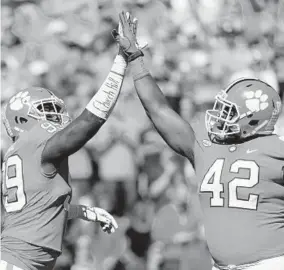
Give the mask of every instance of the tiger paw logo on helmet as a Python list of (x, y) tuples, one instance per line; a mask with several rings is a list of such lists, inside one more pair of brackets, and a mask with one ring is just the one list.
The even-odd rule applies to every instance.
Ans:
[(254, 92), (255, 91), (251, 91), (245, 92), (245, 96), (247, 99), (245, 102), (246, 106), (250, 111), (255, 112), (261, 111), (266, 109), (267, 107), (268, 109), (269, 103), (265, 101), (269, 100), (268, 99), (268, 95), (266, 94), (261, 94), (263, 93), (262, 90), (257, 90)]
[(15, 111), (20, 110), (23, 108), (24, 104), (26, 104), (28, 103), (30, 99), (29, 93), (28, 91), (22, 92), (22, 91), (17, 94), (18, 95), (13, 96), (9, 102), (10, 109)]

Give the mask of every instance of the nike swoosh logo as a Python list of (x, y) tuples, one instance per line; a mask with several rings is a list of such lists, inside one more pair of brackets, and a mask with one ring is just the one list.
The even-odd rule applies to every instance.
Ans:
[(251, 150), (249, 149), (245, 152), (249, 154), (254, 152), (259, 151), (257, 149)]

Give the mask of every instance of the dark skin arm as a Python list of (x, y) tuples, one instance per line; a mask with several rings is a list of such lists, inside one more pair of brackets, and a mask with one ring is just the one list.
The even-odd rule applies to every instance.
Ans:
[(84, 111), (74, 121), (64, 128), (55, 133), (46, 143), (42, 153), (41, 160), (45, 174), (53, 174), (55, 165), (59, 163), (66, 158), (76, 152), (92, 138), (99, 130), (106, 120), (113, 109), (119, 96), (122, 86), (125, 72), (127, 65), (120, 51), (115, 58), (113, 64), (109, 73), (102, 85), (87, 105)]
[(139, 97), (145, 110), (147, 115), (150, 119), (154, 125), (158, 132), (170, 147), (178, 153), (188, 158), (193, 165), (193, 161), (194, 163), (193, 151), (195, 139), (195, 135), (193, 130), (191, 126), (184, 120), (169, 106), (165, 97), (157, 84), (150, 74), (134, 81), (134, 84)]
[(88, 141), (99, 131), (100, 127), (104, 124), (105, 120), (98, 117), (85, 109), (80, 116), (76, 118), (73, 122), (63, 129), (59, 131), (48, 140), (43, 151), (42, 156), (42, 161), (43, 165), (47, 163), (51, 163), (53, 164), (69, 156), (76, 152)]
[(128, 62), (131, 62), (135, 87), (144, 108), (148, 116), (159, 133), (170, 147), (180, 154), (188, 158), (193, 163), (194, 161), (193, 152), (195, 140), (195, 135), (192, 127), (173, 110), (170, 107), (167, 102), (165, 97), (157, 84), (145, 67), (142, 58), (143, 54), (137, 44), (136, 34), (137, 32), (137, 24), (138, 20), (128, 13), (121, 12), (119, 15), (119, 23), (122, 34), (116, 32), (115, 40), (127, 55)]

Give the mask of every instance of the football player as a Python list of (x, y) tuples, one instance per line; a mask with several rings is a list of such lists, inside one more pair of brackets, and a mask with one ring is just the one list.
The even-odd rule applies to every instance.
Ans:
[[(199, 184), (199, 197), (203, 212), (205, 230), (209, 249), (214, 261), (213, 269), (227, 270), (231, 269), (264, 270), (270, 269), (277, 270), (284, 270), (284, 181), (283, 177), (284, 165), (284, 142), (282, 138), (274, 134), (274, 127), (282, 108), (280, 97), (272, 87), (261, 80), (250, 78), (242, 78), (232, 83), (223, 91), (216, 95), (213, 109), (206, 112), (206, 118), (195, 127), (191, 126), (169, 107), (163, 94), (159, 87), (152, 77), (143, 60), (143, 54), (137, 46), (136, 33), (133, 29), (133, 24), (137, 25), (137, 20), (132, 17), (128, 19), (123, 11), (119, 16), (123, 31), (122, 35), (114, 31), (114, 36), (117, 42), (124, 49), (130, 63), (136, 91), (148, 116), (159, 133), (171, 148), (188, 159), (194, 167)], [(121, 36), (127, 36), (129, 41), (128, 46), (120, 41)], [(133, 55), (140, 56), (133, 60)]]
[(77, 151), (90, 139), (94, 136), (105, 122), (115, 105), (121, 89), (127, 64), (122, 54), (118, 53), (115, 59), (110, 72), (102, 85), (78, 118), (71, 122), (63, 101), (57, 97), (49, 90), (37, 87), (31, 87), (19, 92), (11, 98), (6, 106), (3, 118), (7, 133), (14, 142), (7, 152), (4, 158), (4, 175), (2, 183), (2, 199), (5, 211), (1, 241), (1, 269), (44, 270), (52, 269), (56, 259), (61, 253), (62, 240), (67, 219), (76, 217), (99, 222), (105, 232), (112, 233), (117, 228), (117, 224), (111, 215), (102, 209), (69, 204), (71, 195), (70, 178), (68, 167), (68, 157)]

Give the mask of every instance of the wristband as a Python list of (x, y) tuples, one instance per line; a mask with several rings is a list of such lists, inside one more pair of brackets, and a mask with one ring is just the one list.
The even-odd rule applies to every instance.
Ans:
[(84, 220), (87, 216), (87, 207), (82, 205), (69, 205), (68, 210), (68, 219), (79, 218), (83, 218)]
[(114, 61), (112, 68), (106, 79), (98, 91), (86, 106), (86, 109), (93, 114), (102, 119), (106, 120), (111, 112), (116, 102), (120, 92), (122, 85), (127, 65), (126, 61), (124, 59), (121, 55), (117, 55)]
[(86, 109), (90, 111), (92, 113), (100, 118), (106, 120), (111, 112), (111, 111), (115, 104), (119, 95), (123, 80), (124, 77), (118, 73), (111, 71), (108, 76), (107, 78), (101, 87), (95, 95), (90, 101), (86, 107)]
[(129, 61), (127, 62), (132, 62), (133, 61), (139, 57), (142, 56), (144, 56), (144, 54), (141, 50), (137, 50), (137, 51), (129, 55), (127, 60)]
[(131, 63), (131, 67), (133, 79), (135, 81), (140, 79), (150, 74), (149, 70), (146, 68), (142, 57), (138, 57), (136, 60)]
[(114, 63), (111, 69), (111, 71), (118, 74), (122, 76), (124, 75), (127, 67), (127, 63), (122, 56), (123, 55), (117, 55), (114, 60)]

